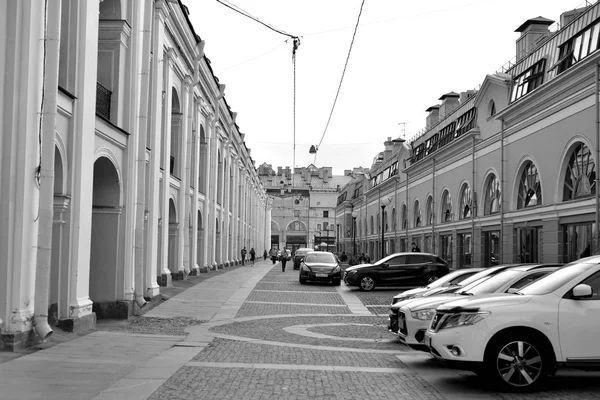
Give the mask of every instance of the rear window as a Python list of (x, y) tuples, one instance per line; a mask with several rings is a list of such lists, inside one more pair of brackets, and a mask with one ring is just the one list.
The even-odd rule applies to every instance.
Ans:
[(304, 259), (304, 262), (308, 264), (309, 263), (338, 263), (333, 255), (334, 254), (326, 253), (320, 253), (322, 254), (314, 253), (308, 253)]

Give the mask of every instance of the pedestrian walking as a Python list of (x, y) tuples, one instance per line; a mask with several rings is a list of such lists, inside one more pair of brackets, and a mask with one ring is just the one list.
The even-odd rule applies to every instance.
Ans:
[(245, 246), (241, 251), (242, 266), (243, 265), (245, 265), (245, 260), (247, 252)]
[(416, 242), (412, 242), (412, 252), (421, 252), (420, 248), (414, 243)]
[(272, 248), (270, 252), (270, 256), (272, 261), (273, 266), (277, 261), (277, 250), (274, 248)]
[(266, 260), (268, 256), (267, 250), (265, 248), (263, 255), (263, 259)]
[(281, 257), (282, 271), (283, 272), (285, 272), (286, 263), (288, 260), (290, 256), (287, 249), (285, 247), (282, 251)]
[(254, 248), (251, 248), (250, 253), (250, 259), (252, 263), (252, 267), (254, 265), (256, 254)]

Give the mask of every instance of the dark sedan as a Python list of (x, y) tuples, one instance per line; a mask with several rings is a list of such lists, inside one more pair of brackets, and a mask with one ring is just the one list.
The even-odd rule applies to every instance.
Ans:
[(424, 286), (435, 281), (449, 272), (449, 266), (444, 260), (434, 254), (424, 253), (395, 253), (380, 260), (373, 264), (363, 264), (347, 268), (344, 272), (344, 281), (349, 286), (357, 286), (362, 290), (368, 291), (372, 290), (377, 286)]
[(300, 268), (300, 264), (301, 262), (308, 252), (312, 252), (314, 250), (310, 248), (298, 248), (294, 254), (293, 259), (294, 263), (293, 265), (293, 269), (296, 270)]
[(309, 281), (316, 282), (330, 282), (339, 287), (341, 280), (341, 268), (335, 255), (330, 252), (313, 251), (306, 254), (306, 255), (300, 264), (299, 281), (302, 285)]

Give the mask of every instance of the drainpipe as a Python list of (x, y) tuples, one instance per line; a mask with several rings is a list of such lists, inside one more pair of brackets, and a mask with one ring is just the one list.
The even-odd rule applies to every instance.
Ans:
[(504, 259), (504, 209), (503, 205), (504, 201), (504, 147), (504, 118), (501, 118), (501, 154), (500, 177), (500, 191), (501, 193), (500, 210), (500, 256), (499, 263), (502, 264)]
[[(600, 90), (600, 73), (598, 70), (600, 67), (600, 63), (596, 63), (596, 91), (594, 97), (596, 104), (596, 164), (600, 163), (600, 105), (598, 102), (598, 93)], [(596, 171), (596, 255), (600, 249), (600, 217), (599, 213), (600, 203), (600, 194), (598, 190), (598, 185), (600, 185), (600, 176)], [(597, 166), (595, 170), (598, 170)]]
[(435, 203), (436, 195), (435, 182), (436, 164), (435, 157), (433, 157), (432, 162), (433, 162), (432, 171), (432, 249), (434, 250), (431, 252), (435, 254), (435, 233), (436, 213), (435, 214), (436, 207), (436, 201)]
[[(475, 145), (476, 139), (474, 134), (472, 137), (472, 171), (471, 202), (470, 206), (471, 216), (472, 243), (474, 243), (475, 235), (475, 209), (472, 205), (476, 204), (476, 191), (474, 190), (475, 186), (476, 171), (475, 162)], [(462, 209), (458, 211), (462, 213)]]
[(409, 227), (408, 220), (409, 222), (409, 175), (406, 168), (406, 160), (404, 160), (405, 167), (406, 181), (405, 195), (406, 199), (406, 215), (405, 236), (405, 251), (408, 251), (409, 245), (408, 241), (409, 239), (408, 233)]
[(35, 283), (34, 321), (34, 330), (44, 342), (53, 332), (48, 323), (48, 315), (52, 246), (53, 211), (54, 195), (54, 173), (55, 135), (57, 112), (58, 80), (60, 41), (61, 0), (47, 0), (45, 7), (46, 29), (44, 41), (44, 71), (41, 138), (41, 162), (39, 174), (40, 193), (39, 210), (38, 250)]

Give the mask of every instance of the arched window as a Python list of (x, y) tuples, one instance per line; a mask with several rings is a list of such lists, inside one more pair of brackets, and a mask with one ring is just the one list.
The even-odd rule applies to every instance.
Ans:
[(274, 232), (279, 231), (279, 228), (276, 222), (272, 221), (271, 222), (271, 230)]
[(306, 231), (306, 227), (305, 226), (302, 222), (298, 221), (294, 221), (292, 222), (291, 222), (287, 229), (289, 231)]
[(442, 210), (441, 221), (444, 222), (448, 222), (452, 221), (452, 215), (453, 217), (452, 210), (451, 199), (450, 194), (448, 190), (445, 190), (442, 195), (442, 201), (441, 212)]
[(392, 228), (395, 232), (397, 229), (397, 212), (395, 206), (392, 210)]
[(489, 117), (491, 117), (495, 115), (496, 113), (496, 109), (495, 102), (492, 100), (490, 100), (488, 109), (489, 113)]
[(418, 199), (416, 202), (415, 200), (414, 211), (414, 215), (413, 213), (414, 219), (414, 227), (416, 228), (421, 227), (422, 223), (421, 218), (421, 213), (419, 204)]
[(402, 207), (402, 229), (406, 230), (407, 228), (408, 230), (408, 211), (407, 206), (405, 203)]
[(462, 188), (460, 193), (459, 210), (459, 219), (466, 219), (471, 217), (472, 207), (472, 197), (471, 190), (468, 184), (465, 183)]
[(433, 225), (434, 219), (433, 200), (432, 196), (429, 196), (427, 200), (426, 207), (426, 225)]
[(376, 216), (377, 224), (377, 228), (376, 232), (379, 233), (381, 230), (381, 219), (379, 211)]
[(501, 196), (500, 182), (495, 174), (491, 174), (487, 181), (485, 192), (484, 215), (493, 214), (499, 212), (500, 208)]
[(384, 210), (383, 215), (383, 225), (386, 232), (389, 230), (388, 215), (387, 211)]
[(374, 226), (374, 222), (373, 215), (371, 215), (370, 218), (370, 233), (373, 234), (374, 232), (375, 227)]
[(542, 197), (541, 186), (537, 169), (535, 165), (529, 160), (525, 165), (520, 179), (518, 192), (517, 209), (535, 206), (542, 204)]
[(588, 197), (595, 195), (595, 175), (596, 175), (594, 158), (589, 149), (584, 143), (579, 143), (573, 150), (569, 158), (564, 179), (563, 200), (564, 201)]

